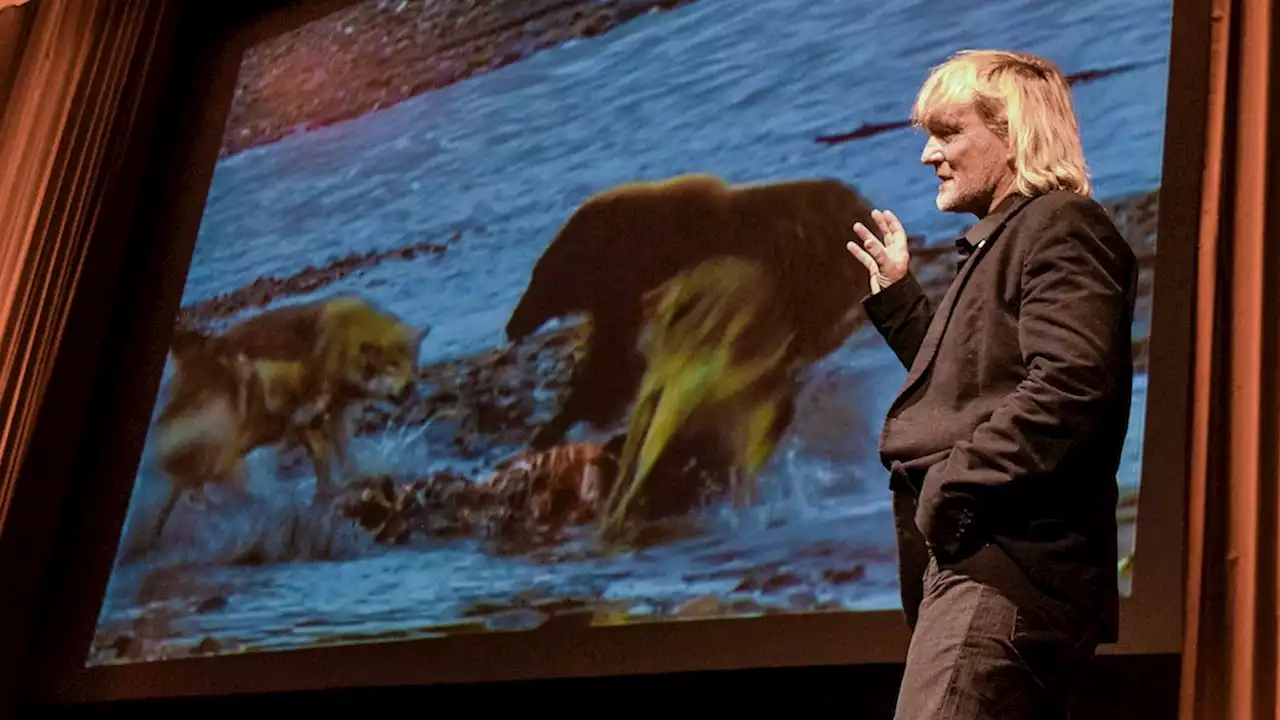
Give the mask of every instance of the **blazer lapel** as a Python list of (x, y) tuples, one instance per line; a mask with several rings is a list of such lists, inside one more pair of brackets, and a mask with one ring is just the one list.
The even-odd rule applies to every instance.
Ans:
[(1032, 198), (1015, 194), (1002, 204), (997, 210), (974, 225), (965, 235), (966, 239), (976, 247), (941, 300), (902, 388), (888, 412), (890, 416), (894, 415), (902, 401), (915, 387), (933, 364), (942, 337), (948, 325), (960, 294), (975, 268), (995, 240), (998, 233), (1012, 216), (1016, 214)]

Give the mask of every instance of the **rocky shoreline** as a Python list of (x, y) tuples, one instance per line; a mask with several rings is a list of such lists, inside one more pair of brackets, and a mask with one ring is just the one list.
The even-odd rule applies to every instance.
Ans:
[(646, 13), (670, 10), (694, 0), (366, 0), (253, 47), (244, 56), (222, 140), (220, 158), (294, 134), (339, 123), (525, 59), (541, 51), (573, 40), (599, 36)]

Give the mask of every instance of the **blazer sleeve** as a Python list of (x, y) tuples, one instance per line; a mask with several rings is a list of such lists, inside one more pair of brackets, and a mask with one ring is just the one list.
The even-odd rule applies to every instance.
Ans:
[(966, 527), (983, 524), (977, 516), (987, 493), (1054, 474), (1069, 458), (1089, 446), (1100, 429), (1116, 426), (1107, 418), (1128, 404), (1122, 373), (1132, 373), (1131, 332), (1136, 279), (1136, 258), (1101, 208), (1070, 203), (1026, 230), (1033, 239), (1022, 268), (1022, 292), (1018, 313), (1018, 339), (1027, 376), (988, 419), (977, 427), (972, 436), (955, 444), (946, 459), (930, 467), (923, 481), (915, 522), (927, 540), (940, 547), (954, 546)]
[(863, 306), (868, 318), (880, 333), (905, 367), (910, 369), (928, 330), (934, 311), (925, 293), (912, 273), (908, 272), (903, 277), (884, 288), (878, 293), (870, 295), (863, 300)]

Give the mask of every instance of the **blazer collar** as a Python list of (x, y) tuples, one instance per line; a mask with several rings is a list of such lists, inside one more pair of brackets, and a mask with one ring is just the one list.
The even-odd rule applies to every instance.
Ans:
[(993, 211), (980, 220), (955, 241), (962, 263), (979, 247), (983, 245), (1011, 214), (1013, 214), (1032, 198), (1015, 192), (1005, 197)]

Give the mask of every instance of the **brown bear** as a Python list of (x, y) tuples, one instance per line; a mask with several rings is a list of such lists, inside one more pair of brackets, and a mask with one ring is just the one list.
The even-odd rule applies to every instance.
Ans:
[(841, 345), (861, 320), (860, 302), (869, 292), (867, 269), (850, 257), (846, 248), (856, 222), (875, 228), (869, 204), (851, 187), (835, 179), (804, 179), (755, 184), (730, 184), (714, 176), (692, 173), (654, 182), (630, 182), (593, 195), (572, 214), (534, 266), (529, 283), (506, 325), (507, 339), (517, 343), (553, 319), (582, 313), (592, 321), (585, 355), (570, 380), (568, 393), (555, 417), (539, 428), (531, 444), (537, 449), (556, 445), (579, 420), (604, 428), (619, 420), (634, 397), (645, 366), (636, 344), (643, 323), (642, 298), (649, 291), (682, 272), (720, 255), (759, 260), (774, 271), (796, 333), (794, 360), (813, 363)]

